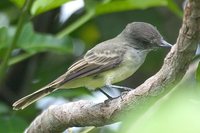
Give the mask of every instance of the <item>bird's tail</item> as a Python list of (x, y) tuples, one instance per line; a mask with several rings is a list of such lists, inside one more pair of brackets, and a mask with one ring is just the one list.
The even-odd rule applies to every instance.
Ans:
[(24, 109), (25, 108), (34, 102), (43, 97), (47, 95), (56, 90), (56, 88), (53, 88), (48, 86), (48, 87), (41, 88), (41, 89), (35, 92), (24, 97), (20, 99), (14, 103), (13, 104), (13, 109), (16, 110)]

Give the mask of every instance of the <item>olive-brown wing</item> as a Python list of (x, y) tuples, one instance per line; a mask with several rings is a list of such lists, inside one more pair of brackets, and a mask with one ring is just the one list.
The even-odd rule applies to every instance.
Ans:
[(99, 53), (90, 51), (84, 56), (84, 58), (76, 62), (70, 67), (69, 67), (67, 72), (54, 81), (49, 84), (48, 86), (54, 87), (58, 87), (66, 83), (67, 82), (77, 78), (80, 78), (88, 76), (97, 74), (119, 66), (119, 65), (123, 59), (124, 52), (123, 51), (119, 53), (120, 52), (114, 52), (117, 50), (112, 50), (114, 51), (107, 51)]

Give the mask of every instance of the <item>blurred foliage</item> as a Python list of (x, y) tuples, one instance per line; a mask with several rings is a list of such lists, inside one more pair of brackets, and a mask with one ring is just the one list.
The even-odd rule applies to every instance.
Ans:
[[(123, 124), (120, 132), (129, 133), (135, 132), (140, 133), (160, 133), (158, 132), (167, 133), (195, 133), (200, 132), (199, 122), (200, 122), (199, 110), (200, 108), (200, 90), (199, 92), (200, 87), (195, 85), (194, 84), (194, 83), (189, 82), (187, 83), (183, 83), (161, 98), (154, 104), (141, 116), (136, 120), (135, 121), (134, 116), (138, 114), (130, 115), (136, 112), (135, 111), (131, 113), (131, 111), (128, 115), (129, 117), (125, 119), (125, 121)], [(144, 108), (146, 107), (142, 107), (140, 108)]]
[[(57, 1), (53, 0), (35, 0), (32, 6), (31, 10), (31, 14), (33, 15), (37, 15), (50, 10), (60, 6), (65, 3), (71, 0), (55, 0)], [(24, 5), (25, 1), (26, 0), (10, 0), (20, 8)]]
[(9, 112), (9, 110), (8, 106), (1, 102), (0, 103), (0, 114), (4, 114), (8, 112)]
[(67, 2), (71, 0), (56, 0), (58, 1), (52, 0), (36, 0), (33, 5), (31, 9), (31, 14), (33, 15), (37, 15), (44, 12), (55, 8), (58, 7)]
[[(19, 49), (25, 52), (25, 53), (20, 54), (10, 59), (9, 64), (10, 65), (17, 63), (35, 54), (42, 52), (52, 52), (62, 54), (71, 53), (72, 49), (72, 43), (70, 39), (66, 37), (61, 39), (59, 39), (52, 35), (44, 34), (44, 35), (34, 32), (31, 24), (30, 23), (25, 25), (24, 26), (24, 27), (19, 38), (19, 41), (17, 42), (16, 49)], [(11, 39), (12, 38), (13, 38), (15, 30), (13, 27), (7, 28), (5, 27), (1, 27), (3, 28), (0, 28), (0, 45), (1, 43), (0, 49), (0, 53), (2, 57), (5, 54), (6, 50), (9, 46)]]
[(0, 131), (4, 133), (22, 133), (24, 130), (28, 125), (26, 121), (20, 117), (16, 116), (3, 116), (5, 117), (0, 117), (0, 123), (1, 121), (0, 127)]
[(15, 6), (18, 6), (20, 8), (24, 5), (25, 1), (26, 0), (9, 0), (15, 4), (17, 5)]
[(109, 2), (96, 5), (96, 14), (102, 14), (116, 12), (128, 10), (139, 9), (144, 9), (149, 8), (155, 6), (167, 6), (167, 0), (153, 0), (155, 1), (151, 0), (150, 1), (148, 0), (127, 0), (123, 1), (119, 0), (114, 0), (110, 2)]
[(85, 0), (85, 7), (87, 11), (86, 14), (79, 19), (71, 25), (58, 34), (59, 37), (62, 37), (70, 33), (74, 30), (80, 26), (84, 23), (91, 19), (92, 17), (100, 15), (105, 14), (116, 12), (131, 10), (138, 9), (146, 9), (151, 7), (160, 6), (168, 6), (174, 13), (180, 17), (182, 16), (182, 12), (173, 0), (122, 0), (99, 0)]
[[(0, 9), (0, 67), (9, 48), (11, 49), (11, 55), (8, 59), (8, 64), (4, 82), (0, 86), (0, 132), (13, 133), (23, 132), (30, 122), (37, 116), (40, 111), (33, 105), (22, 111), (13, 111), (11, 105), (14, 101), (25, 95), (34, 91), (48, 83), (65, 72), (68, 67), (72, 64), (83, 51), (92, 47), (99, 42), (106, 40), (115, 36), (121, 31), (127, 23), (134, 21), (143, 21), (151, 23), (157, 27), (168, 42), (174, 42), (180, 26), (180, 19), (182, 15), (180, 8), (182, 1), (164, 0), (84, 0), (85, 4), (83, 8), (74, 13), (65, 23), (58, 22), (59, 10), (60, 6), (73, 0), (34, 0), (28, 12), (23, 19), (19, 20), (25, 11), (25, 1), (30, 3), (30, 0), (1, 0)], [(198, 99), (194, 93), (192, 93), (193, 89), (183, 89), (184, 92), (174, 91), (177, 93), (171, 92), (173, 96), (169, 96), (169, 100), (162, 98), (157, 102), (164, 101), (159, 105), (155, 105), (136, 121), (128, 120), (128, 125), (125, 121), (119, 131), (127, 132), (131, 131), (140, 132), (160, 132), (167, 127), (171, 128), (176, 125), (175, 130), (180, 131), (179, 128), (183, 126), (184, 122), (178, 121), (182, 118), (189, 121), (194, 121), (193, 125), (189, 125), (192, 132), (199, 128), (195, 125), (198, 121), (197, 117), (188, 118), (187, 114), (192, 114), (196, 115), (198, 108)], [(155, 73), (161, 67), (163, 58), (168, 50), (159, 50), (159, 51), (149, 54), (143, 66), (136, 72), (134, 76), (121, 83), (126, 86), (135, 87), (144, 81), (148, 77)], [(62, 96), (71, 100), (80, 96), (90, 94), (90, 92), (84, 88), (79, 88), (76, 90), (71, 89), (58, 91), (50, 96)], [(91, 129), (89, 128), (82, 132), (98, 133), (99, 132), (118, 132), (108, 127)], [(196, 76), (199, 81), (200, 71), (199, 67)], [(15, 35), (17, 28), (21, 28), (19, 34)], [(22, 27), (19, 27), (19, 21), (23, 21)], [(13, 41), (16, 47), (10, 48)], [(189, 98), (196, 102), (190, 102)], [(156, 124), (160, 127), (157, 128)]]
[(196, 75), (196, 79), (199, 85), (200, 85), (200, 63), (199, 61), (197, 70)]

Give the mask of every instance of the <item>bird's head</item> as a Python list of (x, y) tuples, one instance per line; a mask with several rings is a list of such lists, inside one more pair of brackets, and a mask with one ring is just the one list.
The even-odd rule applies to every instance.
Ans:
[(171, 47), (172, 45), (163, 39), (163, 38), (157, 29), (153, 25), (143, 22), (132, 22), (131, 24), (130, 22), (122, 32), (121, 35), (132, 44), (134, 48), (144, 50), (152, 50), (161, 47)]

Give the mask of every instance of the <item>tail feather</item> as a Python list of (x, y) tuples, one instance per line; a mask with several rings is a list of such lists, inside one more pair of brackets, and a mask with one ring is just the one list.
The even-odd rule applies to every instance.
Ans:
[(43, 97), (47, 95), (56, 90), (56, 88), (46, 87), (44, 88), (43, 88), (35, 92), (24, 97), (20, 99), (14, 103), (13, 104), (13, 109), (16, 110), (24, 109), (25, 108), (34, 102)]

